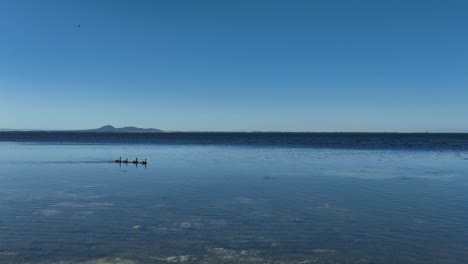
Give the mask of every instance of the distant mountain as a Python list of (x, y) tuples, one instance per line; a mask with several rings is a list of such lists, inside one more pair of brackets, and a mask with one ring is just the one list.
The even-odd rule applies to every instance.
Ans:
[(117, 128), (111, 125), (107, 125), (96, 129), (83, 130), (83, 131), (90, 132), (163, 132), (163, 130), (151, 128), (140, 128), (132, 126)]

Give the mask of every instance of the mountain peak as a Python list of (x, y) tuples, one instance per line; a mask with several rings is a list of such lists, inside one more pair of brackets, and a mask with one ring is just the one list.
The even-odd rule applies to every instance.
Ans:
[(97, 129), (115, 129), (115, 127), (111, 125), (106, 125), (104, 126), (103, 126)]
[(133, 126), (129, 126), (118, 128), (115, 127), (111, 125), (107, 125), (100, 127), (101, 128), (87, 130), (87, 131), (92, 132), (161, 132), (163, 131), (159, 129), (149, 128), (140, 128)]

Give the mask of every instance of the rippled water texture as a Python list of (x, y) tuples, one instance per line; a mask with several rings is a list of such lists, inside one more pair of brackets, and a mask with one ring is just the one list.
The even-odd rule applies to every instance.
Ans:
[[(178, 145), (108, 144), (67, 144), (2, 142), (0, 149), (0, 263), (95, 263), (219, 263), (294, 263), (298, 264), (319, 263), (412, 263), (423, 264), (434, 263), (455, 264), (468, 263), (468, 150), (443, 150), (303, 148), (280, 146), (207, 145), (187, 144)], [(120, 165), (110, 162), (120, 156), (131, 160), (148, 158), (148, 166)]]

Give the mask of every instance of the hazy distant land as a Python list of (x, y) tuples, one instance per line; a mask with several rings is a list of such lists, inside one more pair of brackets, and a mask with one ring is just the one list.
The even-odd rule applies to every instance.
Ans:
[(163, 132), (167, 133), (171, 132), (182, 133), (186, 132), (189, 133), (317, 133), (321, 134), (326, 133), (330, 133), (334, 134), (337, 133), (341, 134), (342, 133), (346, 134), (350, 133), (375, 134), (424, 134), (428, 133), (433, 134), (464, 134), (468, 133), (468, 130), (452, 129), (429, 131), (357, 131), (319, 131), (321, 130), (314, 131), (310, 130), (304, 131), (281, 131), (247, 130), (216, 131), (204, 130), (165, 130), (153, 128), (141, 128), (133, 126), (117, 127), (110, 125), (106, 125), (101, 127), (92, 129), (77, 129), (73, 130), (61, 129), (37, 129), (33, 128), (29, 129), (0, 128), (0, 132), (73, 132), (96, 133), (163, 133)]
[(94, 129), (76, 130), (51, 130), (29, 129), (0, 129), (0, 132), (4, 132), (25, 131), (56, 131), (77, 132), (97, 132), (95, 133), (104, 132), (108, 133), (111, 132), (121, 133), (124, 132), (132, 132), (130, 133), (140, 132), (144, 133), (151, 132), (151, 133), (156, 132), (164, 132), (164, 130), (152, 128), (140, 128), (132, 126), (122, 127), (118, 128), (111, 125), (106, 125), (99, 128)]
[(111, 125), (107, 125), (96, 129), (82, 130), (79, 132), (83, 131), (84, 132), (163, 132), (163, 130), (152, 128), (140, 128), (132, 126), (117, 128)]

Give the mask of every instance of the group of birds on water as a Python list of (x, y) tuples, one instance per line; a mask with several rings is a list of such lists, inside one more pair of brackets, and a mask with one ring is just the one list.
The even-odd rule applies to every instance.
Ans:
[(131, 163), (136, 165), (140, 164), (143, 165), (147, 165), (147, 159), (144, 159), (144, 161), (138, 161), (138, 159), (137, 157), (134, 161), (130, 162), (129, 163), (128, 158), (124, 160), (123, 161), (121, 157), (118, 158), (120, 159), (116, 159), (115, 162), (115, 163), (119, 163), (119, 164), (123, 163), (126, 164)]

